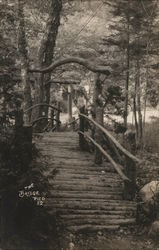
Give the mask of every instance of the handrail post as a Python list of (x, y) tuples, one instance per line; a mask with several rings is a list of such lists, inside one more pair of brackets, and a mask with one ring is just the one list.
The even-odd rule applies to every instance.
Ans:
[(124, 172), (127, 177), (132, 181), (130, 182), (125, 182), (124, 185), (124, 199), (129, 200), (133, 200), (135, 198), (136, 190), (136, 163), (127, 157), (125, 157), (125, 169), (124, 167), (125, 171)]
[(51, 126), (52, 130), (54, 126), (54, 119), (55, 113), (53, 108), (51, 111)]
[(59, 112), (60, 108), (60, 102), (58, 102), (57, 107), (58, 111), (57, 109), (56, 118), (56, 130), (59, 131), (60, 127), (60, 110)]
[[(84, 117), (80, 115), (79, 118), (80, 121), (79, 126), (79, 130), (84, 133), (85, 129), (85, 118)], [(83, 134), (79, 134), (79, 145), (81, 150), (85, 150), (85, 139)], [(80, 108), (80, 112), (81, 114), (85, 114), (85, 106), (83, 106)]]
[(75, 117), (72, 117), (72, 128), (74, 132), (75, 130)]
[[(103, 108), (99, 107), (97, 107), (96, 110), (96, 122), (100, 124), (101, 125), (103, 125)], [(98, 148), (96, 148), (95, 151), (95, 163), (98, 164), (102, 164), (102, 160), (103, 162), (102, 157), (103, 159), (102, 155), (102, 154)], [(95, 135), (95, 141), (99, 144), (103, 143), (102, 142), (102, 134), (101, 130), (97, 127), (96, 126)]]
[[(136, 190), (136, 163), (126, 156), (125, 157), (125, 173), (127, 177), (132, 181), (130, 182), (125, 182), (124, 185), (124, 198), (127, 200), (131, 200), (135, 198)], [(129, 130), (125, 133), (125, 138), (124, 138), (126, 143), (126, 147), (133, 155), (135, 152), (135, 133), (133, 131)]]

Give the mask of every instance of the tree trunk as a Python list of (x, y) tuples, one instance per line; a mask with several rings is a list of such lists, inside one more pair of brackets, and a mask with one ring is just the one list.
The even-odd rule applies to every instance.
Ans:
[[(38, 104), (43, 103), (43, 74), (38, 73), (36, 74), (35, 75), (35, 92), (34, 101), (33, 105), (34, 105)], [(32, 121), (36, 119), (38, 119), (38, 117), (42, 116), (42, 107), (40, 106), (41, 107), (37, 107), (32, 110), (32, 119), (31, 119)], [(38, 63), (37, 64), (38, 66)]]
[[(97, 107), (96, 110), (96, 122), (101, 125), (103, 126), (103, 108), (101, 107)], [(95, 136), (95, 140), (100, 146), (102, 143), (103, 139), (103, 135), (102, 131), (98, 128), (96, 127)], [(101, 151), (96, 147), (95, 154), (95, 163), (98, 164), (102, 164), (103, 159)]]
[[(79, 134), (79, 142), (80, 150), (85, 151), (86, 149), (86, 142), (83, 134)], [(85, 118), (83, 116), (79, 116), (80, 121), (79, 126), (79, 131), (83, 133), (85, 132)], [(81, 106), (79, 110), (81, 114), (85, 114), (85, 106)]]
[[(51, 0), (50, 12), (49, 17), (47, 24), (45, 33), (43, 38), (41, 42), (41, 46), (39, 50), (38, 57), (38, 61), (36, 66), (39, 68), (44, 67), (48, 67), (51, 63), (53, 60), (54, 51), (58, 30), (60, 23), (60, 15), (62, 7), (62, 1), (60, 0)], [(50, 84), (48, 84), (51, 78), (51, 74), (49, 71), (48, 73), (44, 75), (44, 73), (39, 73), (36, 77), (36, 81), (35, 85), (36, 91), (35, 89), (36, 95), (35, 104), (38, 103), (45, 103), (49, 104), (50, 100)], [(48, 107), (42, 108), (43, 107), (38, 107), (37, 109), (33, 114), (34, 119), (39, 117), (41, 115), (42, 111), (45, 112), (46, 117), (48, 114)]]
[(143, 133), (144, 135), (145, 127), (146, 117), (146, 113), (147, 97), (147, 91), (149, 83), (149, 66), (150, 68), (149, 61), (149, 51), (151, 35), (151, 25), (148, 30), (149, 34), (150, 37), (148, 38), (146, 52), (146, 82), (145, 91), (144, 106), (144, 110), (143, 125)]
[(147, 91), (149, 78), (148, 77), (148, 66), (147, 64), (146, 71), (146, 81), (145, 92), (144, 105), (144, 109), (143, 124), (143, 134), (145, 129), (146, 115), (146, 110), (147, 106), (146, 108), (147, 104)]
[[(24, 1), (22, 0), (18, 0), (18, 19), (19, 23), (18, 28), (18, 44), (19, 56), (21, 67), (21, 76), (23, 88), (23, 110), (25, 110), (29, 108), (32, 104), (31, 93), (30, 82), (28, 70), (29, 69), (28, 60), (27, 44), (26, 43), (25, 30), (24, 15), (23, 11)], [(29, 125), (30, 121), (30, 111), (29, 111), (24, 114), (24, 125)]]
[[(102, 94), (102, 84), (100, 80), (100, 75), (101, 74), (97, 73), (95, 81), (94, 91), (93, 100), (94, 106), (94, 110), (95, 118), (96, 122), (103, 126), (103, 104), (101, 98), (100, 98)], [(102, 141), (102, 135), (103, 137), (101, 130), (98, 128), (96, 128), (95, 131), (95, 139), (97, 143), (101, 145)], [(100, 149), (96, 148), (95, 153), (95, 163), (97, 164), (101, 164), (102, 162), (102, 153), (98, 150)]]
[(142, 120), (141, 105), (141, 94), (140, 79), (140, 67), (139, 58), (137, 58), (137, 66), (136, 64), (137, 68), (136, 80), (137, 94), (137, 103), (138, 119), (138, 139), (139, 147), (142, 147), (143, 141), (143, 133)]
[(133, 109), (135, 124), (136, 138), (136, 142), (137, 144), (138, 136), (138, 128), (137, 115), (136, 99), (136, 93), (135, 96), (133, 98)]
[(61, 105), (59, 101), (57, 104), (57, 108), (58, 110), (56, 112), (56, 130), (59, 131), (60, 127), (60, 111), (59, 111), (61, 107)]
[(93, 109), (94, 117), (95, 119), (96, 115), (96, 111), (97, 107), (103, 107), (103, 103), (101, 103), (100, 98), (100, 97), (102, 94), (102, 85), (100, 81), (100, 73), (97, 73), (96, 75), (94, 88), (93, 97), (93, 106), (94, 110)]
[(68, 121), (71, 122), (72, 120), (72, 86), (71, 86), (67, 89), (69, 90), (68, 93), (68, 119), (69, 117)]
[[(126, 66), (127, 70), (126, 74), (125, 89), (125, 96), (124, 111), (124, 125), (127, 130), (127, 123), (128, 109), (128, 105), (129, 89), (129, 80), (130, 72), (129, 74), (130, 66), (130, 33), (129, 28), (130, 30), (129, 23), (129, 14), (128, 12), (127, 21), (127, 42), (126, 57), (127, 64)], [(129, 5), (129, 0), (128, 2), (128, 7)]]

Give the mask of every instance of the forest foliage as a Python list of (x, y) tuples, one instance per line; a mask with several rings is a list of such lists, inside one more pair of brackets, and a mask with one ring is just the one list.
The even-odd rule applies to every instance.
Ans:
[[(96, 1), (83, 1), (77, 4), (77, 1), (58, 1), (58, 5), (54, 0), (43, 2), (29, 1), (25, 2), (21, 1), (24, 21), (25, 43), (23, 40), (23, 50), (27, 50), (27, 68), (45, 67), (50, 65), (53, 61), (69, 57), (78, 57), (94, 61), (96, 65), (105, 65), (111, 71), (111, 75), (105, 79), (103, 86), (103, 99), (107, 88), (119, 85), (126, 99), (121, 106), (124, 119), (124, 125), (127, 126), (127, 118), (129, 110), (133, 110), (135, 119), (136, 133), (141, 135), (145, 121), (146, 105), (156, 107), (158, 103), (157, 61), (158, 55), (158, 6), (157, 1), (130, 1), (122, 0), (113, 2), (109, 1), (100, 2)], [(11, 78), (15, 82), (10, 85), (8, 80), (8, 90), (5, 90), (3, 81), (1, 84), (1, 105), (3, 109), (8, 109), (7, 105), (11, 104), (15, 108), (19, 107), (22, 100), (24, 109), (35, 103), (41, 103), (57, 102), (49, 95), (55, 91), (59, 86), (48, 83), (52, 79), (59, 78), (66, 79), (75, 79), (81, 81), (85, 80), (89, 85), (90, 91), (93, 91), (91, 79), (95, 79), (94, 73), (88, 74), (88, 71), (82, 67), (75, 64), (64, 65), (54, 70), (54, 72), (48, 74), (28, 73), (29, 78), (26, 86), (22, 83), (20, 73), (22, 65), (18, 40), (19, 35), (18, 22), (18, 6), (10, 1), (1, 3), (4, 7), (1, 13), (3, 21), (1, 24), (4, 32), (0, 33), (3, 37), (4, 43), (8, 43), (8, 46), (4, 48), (2, 53), (9, 53), (5, 50), (11, 50), (8, 55), (3, 55), (3, 68), (8, 62), (8, 73), (11, 74), (11, 67), (15, 69)], [(42, 110), (35, 110), (32, 115), (33, 117), (41, 115), (43, 111), (48, 112), (47, 107)], [(10, 92), (12, 92), (12, 98), (10, 98)], [(107, 112), (107, 108), (105, 104), (105, 112)], [(140, 111), (144, 109), (144, 114)], [(27, 86), (26, 93), (24, 93)]]

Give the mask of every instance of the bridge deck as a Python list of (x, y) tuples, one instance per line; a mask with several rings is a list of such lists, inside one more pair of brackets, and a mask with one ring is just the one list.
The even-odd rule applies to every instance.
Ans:
[(135, 223), (136, 209), (136, 204), (131, 201), (125, 201), (122, 199), (123, 185), (117, 173), (115, 173), (110, 163), (106, 162), (100, 166), (94, 164), (94, 155), (87, 152), (81, 152), (78, 145), (78, 134), (74, 132), (56, 132), (54, 133), (45, 133), (36, 140), (36, 145), (40, 150), (42, 155), (47, 157), (48, 163), (48, 169), (47, 174), (56, 172), (56, 176), (49, 179), (51, 186), (52, 186), (51, 195), (47, 198), (46, 205), (51, 207), (53, 213), (59, 212), (58, 213), (60, 217), (60, 222), (64, 224), (68, 229), (73, 231), (84, 230), (94, 230), (117, 229), (121, 226)]

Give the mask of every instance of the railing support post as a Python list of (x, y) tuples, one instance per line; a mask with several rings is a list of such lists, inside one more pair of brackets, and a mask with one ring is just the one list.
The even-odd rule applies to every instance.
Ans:
[(130, 182), (125, 182), (124, 185), (124, 199), (127, 200), (133, 200), (135, 198), (136, 190), (136, 163), (127, 157), (125, 157), (125, 170), (124, 172), (127, 177), (132, 181)]
[(58, 102), (57, 107), (58, 111), (57, 109), (56, 118), (56, 122), (57, 120), (56, 125), (56, 130), (59, 131), (60, 127), (60, 110), (59, 112), (60, 108), (60, 102)]
[(68, 121), (71, 122), (72, 122), (72, 86), (70, 86), (72, 85), (68, 86)]
[(75, 131), (75, 117), (72, 117), (72, 130)]
[[(103, 108), (99, 107), (97, 107), (96, 110), (96, 122), (103, 126)], [(101, 130), (97, 127), (96, 126), (95, 135), (95, 139), (97, 143), (101, 145), (102, 143), (102, 134)], [(97, 148), (95, 150), (95, 163), (98, 164), (102, 164), (102, 157), (103, 159), (101, 151)]]
[[(85, 140), (84, 135), (80, 134), (79, 135), (79, 145), (81, 150), (85, 150)], [(81, 116), (79, 117), (80, 123), (79, 130), (84, 133), (85, 129), (85, 118)], [(85, 114), (85, 106), (82, 106), (80, 109), (80, 113), (83, 114)]]
[(54, 124), (54, 119), (55, 113), (53, 108), (51, 111), (51, 120), (52, 118), (51, 123), (51, 127), (53, 130)]

